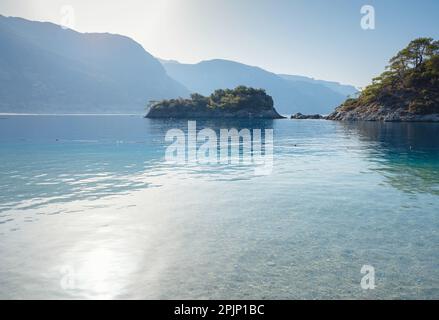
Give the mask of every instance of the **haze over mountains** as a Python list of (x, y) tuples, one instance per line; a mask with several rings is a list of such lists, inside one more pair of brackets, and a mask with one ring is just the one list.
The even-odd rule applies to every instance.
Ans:
[(148, 101), (167, 98), (186, 97), (192, 92), (208, 95), (218, 88), (232, 88), (241, 85), (263, 88), (273, 97), (276, 109), (283, 114), (289, 114), (297, 112), (327, 114), (344, 101), (347, 96), (357, 92), (354, 87), (300, 76), (278, 75), (259, 68), (225, 60), (216, 60), (204, 61), (197, 64), (181, 64), (175, 61), (158, 60), (142, 48), (140, 44), (125, 36), (105, 33), (81, 33), (50, 23), (36, 22), (18, 18), (0, 16), (0, 112), (23, 113), (143, 113)]
[(278, 75), (260, 68), (226, 60), (216, 59), (193, 64), (181, 64), (175, 61), (161, 60), (169, 76), (180, 82), (190, 90), (207, 96), (217, 88), (233, 88), (239, 85), (243, 85), (258, 88), (264, 88), (274, 99), (276, 110), (282, 114), (289, 114), (297, 112), (308, 113), (329, 113), (337, 106), (346, 100), (347, 96), (355, 94), (357, 90), (354, 86), (341, 85), (335, 82), (324, 81), (300, 76), (284, 75)]
[(345, 96), (356, 94), (358, 91), (354, 86), (341, 84), (333, 81), (319, 80), (312, 78), (303, 76), (295, 75), (280, 74), (278, 75), (287, 80), (291, 81), (304, 82), (318, 84), (323, 85), (328, 88)]
[(143, 112), (148, 100), (167, 98), (189, 94), (186, 88), (168, 76), (161, 64), (136, 42), (127, 37), (113, 34), (81, 33), (64, 29), (55, 24), (30, 21), (19, 18), (7, 18), (0, 15), (0, 112), (33, 113), (92, 113), (96, 112), (109, 113), (139, 113)]

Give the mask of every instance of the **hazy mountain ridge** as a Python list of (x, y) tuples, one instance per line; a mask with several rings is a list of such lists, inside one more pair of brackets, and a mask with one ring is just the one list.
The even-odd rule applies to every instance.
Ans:
[(80, 33), (52, 23), (31, 21), (20, 18), (5, 17), (0, 15), (0, 112), (27, 113), (142, 113), (149, 100), (157, 100), (189, 96), (190, 91), (207, 95), (219, 88), (234, 88), (241, 85), (264, 89), (273, 97), (276, 109), (281, 113), (286, 115), (298, 112), (327, 114), (344, 101), (348, 93), (355, 92), (355, 87), (343, 86), (337, 83), (290, 75), (278, 75), (259, 68), (232, 61), (216, 59), (195, 64), (182, 64), (177, 61), (156, 59), (144, 49), (140, 44), (125, 36), (106, 33)]
[(0, 112), (63, 113), (91, 113), (95, 112), (142, 113), (147, 102), (152, 99), (171, 98), (177, 96), (186, 96), (190, 93), (186, 88), (168, 76), (160, 63), (133, 40), (124, 36), (105, 33), (80, 33), (51, 23), (30, 21), (23, 19), (0, 16)]
[(358, 90), (357, 88), (351, 85), (342, 84), (338, 82), (333, 81), (321, 80), (308, 77), (304, 76), (296, 75), (280, 74), (278, 75), (285, 79), (291, 81), (298, 81), (310, 83), (319, 84), (326, 86), (328, 88), (341, 94), (344, 96), (350, 96), (355, 94), (359, 91)]
[(356, 90), (353, 86), (341, 85), (337, 83), (298, 76), (280, 75), (267, 71), (258, 67), (251, 66), (240, 63), (227, 60), (216, 59), (201, 62), (196, 64), (184, 64), (174, 61), (160, 60), (169, 75), (187, 87), (191, 91), (206, 95), (218, 88), (234, 88), (240, 85), (249, 86), (257, 88), (264, 88), (274, 99), (276, 109), (283, 114), (291, 114), (296, 112), (311, 113), (319, 113), (326, 114), (331, 112), (334, 108), (345, 100), (349, 94), (354, 94)]

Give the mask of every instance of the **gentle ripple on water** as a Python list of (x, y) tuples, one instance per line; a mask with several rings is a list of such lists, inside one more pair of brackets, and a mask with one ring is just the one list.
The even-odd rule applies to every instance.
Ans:
[[(187, 122), (151, 120), (128, 116), (106, 117), (17, 117), (4, 119), (0, 128), (0, 255), (0, 297), (5, 298), (272, 298), (420, 298), (439, 299), (438, 207), (439, 203), (439, 126), (435, 124), (390, 124), (368, 123), (347, 124), (325, 121), (234, 121), (226, 122), (198, 121), (199, 128), (274, 128), (274, 160), (272, 172), (267, 175), (257, 175), (253, 164), (174, 165), (164, 162), (165, 134), (169, 128), (187, 129)], [(368, 292), (360, 288), (361, 268), (365, 264), (374, 265), (377, 273), (377, 289)]]

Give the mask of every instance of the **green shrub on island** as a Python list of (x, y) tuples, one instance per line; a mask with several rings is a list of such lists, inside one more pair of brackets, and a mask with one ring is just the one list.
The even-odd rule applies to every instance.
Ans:
[(149, 103), (147, 117), (186, 116), (222, 116), (220, 115), (229, 116), (238, 115), (244, 117), (252, 117), (275, 118), (280, 117), (274, 109), (272, 97), (267, 94), (264, 89), (257, 89), (244, 86), (239, 86), (234, 89), (219, 89), (214, 91), (210, 96), (206, 97), (197, 93), (192, 93), (189, 99), (180, 98), (176, 99), (168, 99), (160, 101), (152, 101)]
[(262, 89), (256, 89), (243, 86), (239, 86), (234, 89), (218, 89), (208, 97), (195, 93), (191, 94), (190, 99), (185, 99), (181, 98), (158, 101), (151, 102), (149, 107), (170, 109), (175, 108), (182, 108), (198, 110), (201, 109), (242, 109), (265, 110), (270, 110), (273, 106), (273, 99)]
[(345, 112), (353, 111), (357, 108), (367, 106), (383, 106), (387, 108), (404, 108), (408, 113), (419, 114), (432, 114), (439, 113), (439, 41), (435, 41), (431, 38), (419, 38), (409, 42), (411, 43), (390, 60), (385, 72), (373, 80), (372, 84), (363, 89), (358, 97), (347, 99), (340, 107), (338, 111)]

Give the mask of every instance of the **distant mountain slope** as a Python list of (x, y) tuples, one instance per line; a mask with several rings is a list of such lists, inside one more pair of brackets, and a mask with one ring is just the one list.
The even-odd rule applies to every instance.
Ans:
[(187, 96), (189, 92), (185, 87), (169, 77), (161, 64), (138, 44), (130, 38), (114, 34), (80, 33), (70, 30), (66, 30), (55, 24), (29, 21), (24, 19), (0, 16), (0, 112), (61, 113), (76, 113), (113, 112), (118, 113), (143, 112), (148, 100)]
[(324, 84), (309, 78), (305, 78), (301, 81), (289, 79), (285, 75), (280, 76), (257, 67), (250, 66), (232, 61), (216, 59), (216, 60), (203, 61), (196, 64), (181, 64), (174, 61), (170, 61), (160, 60), (169, 75), (187, 87), (191, 91), (206, 95), (218, 88), (234, 88), (240, 85), (266, 89), (267, 93), (273, 97), (276, 109), (282, 114), (290, 114), (298, 112), (307, 113), (317, 113), (326, 114), (332, 111), (334, 107), (338, 105), (346, 99), (346, 95), (337, 90), (335, 90)]
[(324, 85), (325, 86), (334, 91), (346, 97), (349, 96), (355, 95), (358, 91), (358, 89), (351, 85), (340, 84), (340, 83), (332, 81), (318, 80), (316, 79), (303, 76), (295, 75), (280, 74), (278, 75), (285, 79), (291, 81), (296, 81), (305, 82)]

